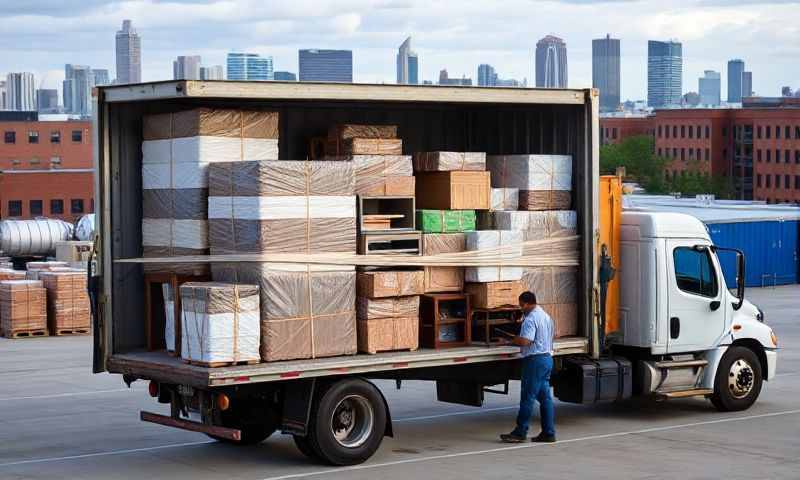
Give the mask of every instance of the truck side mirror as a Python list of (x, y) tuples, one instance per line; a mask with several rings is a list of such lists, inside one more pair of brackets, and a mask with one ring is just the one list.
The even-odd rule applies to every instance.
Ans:
[[(737, 279), (737, 298), (738, 302), (733, 305), (734, 310), (739, 310), (742, 306), (744, 301), (745, 279), (745, 260), (744, 253), (738, 249), (715, 246), (710, 247), (715, 253), (719, 251), (729, 251), (736, 254), (737, 262), (736, 281)], [(716, 310), (715, 309), (712, 304), (712, 310)]]

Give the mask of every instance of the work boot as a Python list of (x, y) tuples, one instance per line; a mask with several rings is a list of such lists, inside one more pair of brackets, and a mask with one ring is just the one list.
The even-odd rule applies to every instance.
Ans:
[(542, 433), (541, 433), (535, 437), (531, 438), (532, 443), (533, 442), (542, 443), (555, 443), (556, 439), (555, 435), (549, 435)]
[(501, 434), (500, 437), (501, 441), (505, 443), (521, 443), (525, 441), (527, 437), (518, 434), (514, 431), (510, 432), (512, 433), (506, 434)]

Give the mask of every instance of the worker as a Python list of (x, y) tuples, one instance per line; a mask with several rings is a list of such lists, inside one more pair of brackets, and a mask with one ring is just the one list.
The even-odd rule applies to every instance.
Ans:
[(554, 406), (550, 388), (550, 377), (553, 366), (552, 351), (554, 328), (552, 319), (536, 302), (536, 297), (533, 292), (525, 291), (519, 297), (519, 303), (524, 315), (519, 335), (512, 337), (511, 343), (521, 347), (522, 364), (521, 381), (520, 407), (516, 422), (516, 428), (510, 433), (500, 435), (502, 441), (508, 443), (520, 443), (526, 440), (529, 424), (533, 411), (534, 400), (538, 400), (540, 408), (541, 432), (530, 441), (551, 443), (556, 441), (554, 421)]

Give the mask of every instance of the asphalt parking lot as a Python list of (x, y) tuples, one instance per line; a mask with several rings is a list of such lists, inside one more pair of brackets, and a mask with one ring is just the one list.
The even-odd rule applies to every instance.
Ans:
[(283, 478), (370, 479), (558, 478), (635, 479), (800, 478), (800, 286), (747, 290), (748, 298), (762, 308), (779, 337), (778, 378), (766, 383), (759, 401), (747, 412), (719, 413), (703, 399), (674, 400), (669, 402), (637, 401), (591, 407), (556, 403), (558, 444), (501, 445), (496, 436), (513, 428), (519, 389), (514, 385), (510, 396), (492, 395), (482, 409), (436, 403), (433, 385), (408, 381), (399, 392), (389, 382), (379, 384), (387, 396), (395, 423), (395, 439), (386, 438), (379, 452), (363, 466), (336, 469), (311, 463), (296, 450), (290, 438), (277, 434), (256, 447), (237, 447), (211, 442), (206, 436), (139, 422), (139, 410), (166, 411), (150, 399), (142, 381), (127, 389), (119, 376), (91, 374), (91, 337), (69, 337), (0, 341), (0, 479), (68, 478), (75, 479), (191, 478), (196, 480), (221, 478), (258, 480)]

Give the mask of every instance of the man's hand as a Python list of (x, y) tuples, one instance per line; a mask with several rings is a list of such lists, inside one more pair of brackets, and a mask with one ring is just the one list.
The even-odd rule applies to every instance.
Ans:
[(524, 337), (518, 336), (514, 336), (512, 340), (511, 339), (511, 343), (517, 346), (523, 347), (528, 346), (532, 344), (532, 341)]

